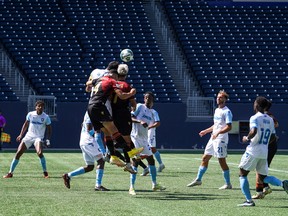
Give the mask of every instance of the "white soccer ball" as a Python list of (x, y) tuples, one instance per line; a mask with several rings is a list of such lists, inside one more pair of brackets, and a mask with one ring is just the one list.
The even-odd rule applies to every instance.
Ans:
[(129, 62), (133, 60), (134, 55), (132, 51), (133, 50), (127, 49), (125, 49), (121, 51), (120, 56), (121, 60), (125, 62)]

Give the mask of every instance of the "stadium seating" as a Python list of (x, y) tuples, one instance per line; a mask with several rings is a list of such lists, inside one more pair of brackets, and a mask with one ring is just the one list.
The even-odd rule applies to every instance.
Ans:
[[(1, 2), (0, 36), (8, 51), (14, 59), (20, 65), (23, 72), (32, 83), (37, 93), (44, 95), (55, 95), (58, 101), (87, 101), (90, 95), (85, 92), (84, 85), (91, 71), (95, 68), (105, 68), (110, 61), (115, 60), (120, 61), (119, 56), (121, 49), (128, 48), (133, 50), (135, 57), (133, 62), (128, 63), (130, 68), (128, 80), (137, 87), (137, 93), (138, 101), (143, 101), (143, 92), (162, 90), (166, 92), (165, 94), (155, 92), (157, 102), (182, 102), (179, 96), (162, 58), (152, 31), (141, 3), (132, 1), (108, 1), (69, 0), (61, 1), (42, 1), (28, 0), (25, 4), (20, 1), (6, 0)], [(162, 83), (161, 87), (151, 88), (158, 83)], [(138, 89), (138, 84), (142, 85)]]
[(230, 1), (171, 1), (162, 1), (175, 32), (185, 53), (192, 71), (197, 79), (205, 96), (210, 96), (214, 97), (220, 89), (225, 89), (230, 95), (230, 102), (250, 102), (260, 95), (266, 96), (276, 103), (287, 103), (286, 94), (287, 89), (284, 83), (287, 79), (287, 50), (288, 42), (287, 37), (288, 3), (237, 3)]
[[(96, 67), (103, 68), (112, 60), (119, 60), (119, 53), (124, 48), (131, 48), (135, 55), (135, 60), (128, 63), (130, 68), (128, 79), (137, 89), (137, 100), (142, 101), (142, 94), (149, 89), (155, 92), (157, 102), (170, 102), (177, 103), (181, 101), (158, 47), (143, 7), (142, 3), (131, 1), (117, 1), (108, 0), (98, 1), (78, 0), (44, 1), (28, 0), (25, 4), (20, 1), (6, 0), (1, 2), (0, 37), (2, 42), (25, 75), (29, 78), (38, 94), (57, 96), (57, 101), (88, 101), (89, 95), (84, 90), (84, 85), (90, 72)], [(204, 96), (213, 97), (221, 89), (225, 89), (230, 95), (230, 102), (240, 102), (247, 103), (253, 101), (256, 96), (261, 95), (269, 97), (274, 103), (287, 103), (287, 51), (287, 35), (288, 3), (243, 3), (226, 0), (200, 1), (193, 0), (187, 1), (178, 1), (166, 0), (161, 2), (164, 7), (190, 67), (199, 84)], [(0, 100), (9, 100), (8, 95)]]
[(5, 79), (2, 75), (1, 73), (0, 75), (0, 101), (19, 101), (19, 99), (12, 90), (8, 83), (7, 83)]

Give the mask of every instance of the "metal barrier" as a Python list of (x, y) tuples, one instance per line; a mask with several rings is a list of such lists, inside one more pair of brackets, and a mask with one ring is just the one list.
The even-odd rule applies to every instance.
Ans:
[(45, 105), (44, 112), (49, 115), (52, 120), (57, 120), (56, 105), (56, 98), (55, 96), (51, 96), (35, 95), (29, 95), (27, 104), (28, 112), (36, 110), (35, 109), (35, 105), (36, 101), (40, 100), (44, 101)]
[(212, 120), (214, 113), (215, 103), (215, 99), (212, 97), (188, 97), (187, 100), (187, 118), (191, 118), (201, 120), (206, 120), (211, 118)]

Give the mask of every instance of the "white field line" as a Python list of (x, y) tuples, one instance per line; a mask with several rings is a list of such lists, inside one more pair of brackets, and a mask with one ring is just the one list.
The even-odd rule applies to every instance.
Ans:
[[(286, 170), (281, 170), (277, 169), (269, 168), (269, 171), (284, 173), (288, 173), (288, 171)], [(198, 160), (196, 161), (200, 161), (203, 159), (199, 158), (178, 158), (176, 159), (189, 160), (191, 161), (191, 159)], [(230, 163), (228, 162), (227, 164), (234, 167), (238, 168), (238, 166), (239, 164), (234, 163)], [(209, 163), (213, 163), (217, 164), (216, 163), (218, 164), (218, 161), (213, 159), (210, 159)], [(239, 163), (240, 162), (241, 156), (239, 159)]]

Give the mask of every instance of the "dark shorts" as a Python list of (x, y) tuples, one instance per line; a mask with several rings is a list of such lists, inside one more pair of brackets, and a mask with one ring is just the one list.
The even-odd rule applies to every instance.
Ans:
[(101, 104), (89, 104), (88, 107), (87, 111), (91, 121), (94, 128), (94, 130), (99, 130), (104, 127), (102, 123), (102, 122), (106, 122), (113, 121), (112, 118), (112, 117), (107, 109), (107, 108), (105, 105)]
[(126, 110), (112, 110), (113, 116), (113, 120), (115, 125), (119, 131), (122, 135), (126, 136), (130, 135), (132, 128), (132, 123), (131, 114), (129, 110), (125, 109)]

